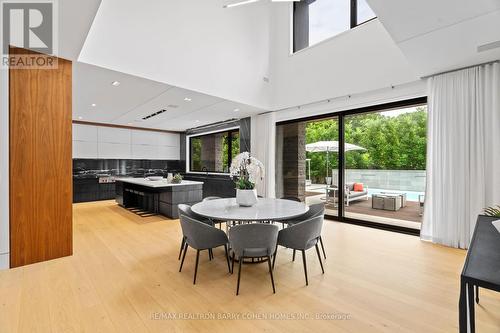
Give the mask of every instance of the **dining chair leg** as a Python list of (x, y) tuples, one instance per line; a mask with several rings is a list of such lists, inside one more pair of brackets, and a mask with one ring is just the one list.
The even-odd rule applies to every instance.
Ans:
[(224, 244), (225, 255), (228, 267), (228, 268), (229, 273), (233, 273), (231, 271), (230, 263), (229, 262), (228, 251), (227, 246), (228, 245)]
[(321, 258), (320, 252), (319, 249), (318, 244), (315, 245), (317, 255), (319, 260), (322, 271), (323, 275), (324, 273), (324, 269), (323, 264)]
[(196, 282), (197, 272), (198, 268), (199, 258), (200, 250), (197, 250), (196, 260), (195, 267), (193, 283), (194, 285)]
[(308, 286), (308, 277), (307, 272), (306, 257), (305, 250), (301, 250), (302, 254), (303, 263), (305, 276), (306, 282), (306, 286)]
[(181, 272), (183, 265), (184, 261), (187, 251), (188, 244), (186, 242), (184, 245), (184, 250), (181, 263), (179, 270), (179, 272)]
[(234, 273), (234, 269), (235, 255), (233, 251), (232, 258), (232, 262), (231, 271), (230, 271), (232, 275)]
[(267, 256), (268, 261), (269, 271), (271, 279), (273, 291), (274, 294), (275, 292), (275, 287), (273, 275), (273, 270), (271, 266), (271, 260), (270, 256)]
[(239, 267), (237, 283), (237, 288), (236, 295), (239, 295), (240, 280), (241, 276), (241, 270), (243, 258), (241, 257), (239, 257)]
[(211, 261), (213, 257), (213, 254), (212, 249), (208, 249), (208, 254), (210, 262)]
[(178, 260), (182, 259), (181, 258), (182, 253), (184, 249), (185, 242), (185, 238), (183, 235), (181, 242), (180, 250), (179, 253)]
[(276, 257), (277, 253), (278, 245), (276, 245), (275, 250), (273, 256), (272, 269), (274, 269)]
[(295, 261), (296, 250), (294, 248), (293, 253), (292, 261)]
[(326, 254), (325, 249), (323, 243), (322, 237), (320, 235), (319, 239), (320, 243), (324, 258), (326, 261)]

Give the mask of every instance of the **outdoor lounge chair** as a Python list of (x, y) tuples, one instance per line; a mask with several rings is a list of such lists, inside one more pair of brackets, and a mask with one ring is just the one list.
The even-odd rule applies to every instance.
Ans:
[[(362, 191), (354, 191), (354, 184), (356, 183), (351, 182), (353, 183), (346, 183), (346, 188), (344, 193), (345, 203), (348, 207), (350, 203), (354, 201), (361, 200), (367, 200), (369, 199), (368, 194), (368, 188), (365, 184)], [(335, 201), (338, 197), (338, 189), (337, 185), (333, 185), (327, 188), (329, 198), (333, 197)]]

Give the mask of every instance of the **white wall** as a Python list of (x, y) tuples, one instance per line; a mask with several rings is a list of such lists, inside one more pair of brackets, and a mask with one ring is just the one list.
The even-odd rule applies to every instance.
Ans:
[(392, 88), (384, 88), (357, 94), (355, 94), (350, 97), (346, 96), (331, 100), (300, 107), (294, 107), (282, 110), (276, 112), (276, 122), (294, 119), (332, 113), (340, 111), (350, 110), (370, 106), (421, 97), (427, 96), (426, 87), (426, 80), (421, 80), (413, 82), (399, 85)]
[(142, 130), (115, 128), (110, 127), (79, 124), (73, 124), (73, 158), (90, 158), (113, 159), (127, 159), (178, 160), (180, 157), (180, 134), (176, 133), (167, 133)]
[(0, 153), (0, 269), (4, 269), (9, 268), (10, 264), (9, 263), (9, 207), (9, 100), (8, 69), (0, 69)]
[(246, 6), (222, 9), (226, 1), (216, 0), (150, 0), (143, 4), (133, 0), (108, 0), (102, 2), (79, 58), (80, 61), (219, 97), (267, 109), (269, 96), (268, 83), (264, 82), (263, 77), (268, 76), (269, 58), (269, 2), (263, 1)]
[(272, 4), (271, 17), (271, 61), (272, 105), (275, 110), (309, 103), (345, 95), (362, 93), (418, 80), (417, 76), (401, 52), (377, 18), (374, 20), (296, 53), (291, 55), (291, 7), (289, 3)]

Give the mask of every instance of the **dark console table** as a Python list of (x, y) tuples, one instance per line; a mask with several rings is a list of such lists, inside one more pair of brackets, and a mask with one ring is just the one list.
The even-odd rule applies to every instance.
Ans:
[(192, 205), (202, 200), (203, 196), (203, 182), (184, 180), (179, 184), (170, 184), (165, 181), (167, 180), (153, 181), (141, 178), (126, 178), (122, 179), (116, 179), (116, 200), (119, 205), (132, 211), (142, 216), (149, 216), (159, 214), (172, 218), (178, 218), (177, 205), (182, 203)]
[(495, 217), (479, 216), (475, 228), (461, 276), (461, 281), (459, 305), (459, 323), (460, 333), (475, 332), (475, 306), (474, 302), (479, 303), (479, 287), (488, 289), (500, 292), (500, 234), (490, 222), (500, 219)]

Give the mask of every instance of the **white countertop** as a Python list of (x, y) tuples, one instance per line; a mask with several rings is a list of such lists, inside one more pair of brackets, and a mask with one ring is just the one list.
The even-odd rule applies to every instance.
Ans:
[(145, 186), (153, 188), (170, 187), (182, 186), (191, 185), (198, 185), (203, 184), (203, 182), (186, 180), (182, 180), (182, 182), (177, 184), (173, 183), (167, 183), (166, 179), (158, 181), (153, 181), (143, 178), (116, 178), (116, 181), (120, 181), (133, 184)]
[(303, 203), (290, 200), (266, 198), (259, 198), (256, 205), (249, 207), (242, 207), (237, 204), (235, 198), (228, 198), (226, 199), (219, 199), (206, 201), (195, 204), (191, 208), (195, 213), (206, 217), (218, 220), (231, 221), (251, 221), (270, 220), (277, 221), (290, 219), (302, 215), (310, 209)]

